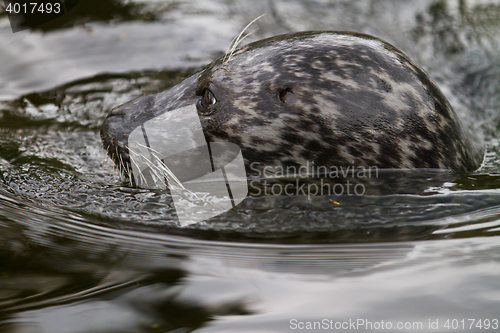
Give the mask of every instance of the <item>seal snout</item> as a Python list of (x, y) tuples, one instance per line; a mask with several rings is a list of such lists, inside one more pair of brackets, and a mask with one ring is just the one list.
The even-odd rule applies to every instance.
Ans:
[(130, 170), (130, 162), (128, 149), (126, 147), (128, 133), (124, 129), (124, 119), (126, 112), (121, 107), (117, 107), (110, 112), (101, 127), (100, 133), (104, 148), (117, 167), (124, 170)]
[[(183, 108), (190, 105), (194, 105), (198, 99), (195, 93), (195, 89), (196, 75), (185, 80), (176, 86), (159, 94), (142, 96), (119, 106), (110, 111), (105, 120), (101, 128), (100, 133), (104, 148), (107, 152), (108, 156), (112, 159), (119, 169), (123, 170), (126, 177), (132, 176), (130, 142), (130, 135), (136, 130), (143, 130), (144, 124), (153, 119), (160, 119), (164, 115)], [(163, 126), (160, 122), (159, 129), (153, 134), (149, 133), (149, 140), (155, 140), (159, 137), (166, 138), (170, 134), (167, 125)]]

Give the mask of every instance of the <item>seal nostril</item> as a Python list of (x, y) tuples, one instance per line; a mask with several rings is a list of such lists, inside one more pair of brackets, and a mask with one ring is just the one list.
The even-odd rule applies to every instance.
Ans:
[(291, 88), (286, 88), (279, 93), (279, 97), (282, 103), (283, 102), (285, 104), (292, 104), (295, 100), (295, 96)]

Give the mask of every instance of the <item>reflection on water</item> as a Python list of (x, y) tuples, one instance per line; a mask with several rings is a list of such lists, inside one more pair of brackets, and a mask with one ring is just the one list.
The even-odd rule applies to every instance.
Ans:
[[(398, 332), (428, 331), (429, 321), (439, 322), (438, 332), (448, 331), (445, 321), (456, 319), (500, 319), (500, 247), (499, 144), (499, 68), (500, 4), (494, 1), (253, 1), (81, 1), (73, 13), (31, 31), (12, 35), (5, 12), (0, 8), (0, 60), (9, 66), (0, 66), (0, 331), (5, 332), (289, 332), (293, 323), (332, 320), (339, 323), (351, 320), (422, 323), (422, 329), (391, 329)], [(223, 53), (232, 39), (247, 23), (263, 13), (267, 14), (254, 25), (259, 28), (250, 38), (255, 39), (298, 30), (350, 30), (373, 34), (396, 45), (426, 70), (444, 92), (468, 128), (485, 142), (487, 153), (481, 170), (464, 176), (431, 172), (389, 173), (363, 183), (367, 190), (364, 196), (315, 195), (253, 195), (235, 209), (184, 229), (178, 226), (171, 198), (165, 191), (134, 188), (123, 182), (102, 150), (97, 129), (110, 109), (141, 95), (164, 90)], [(478, 331), (465, 327), (453, 331)]]
[[(232, 331), (288, 331), (291, 319), (319, 321), (325, 318), (340, 321), (355, 319), (424, 322), (458, 317), (493, 318), (498, 317), (500, 245), (495, 237), (435, 241), (324, 245), (278, 245), (208, 241), (99, 226), (83, 216), (56, 209), (33, 207), (30, 212), (9, 208), (4, 204), (1, 211), (9, 213), (1, 231), (5, 236), (1, 251), (11, 258), (3, 268), (1, 303), (5, 325), (15, 332), (23, 332), (37, 326), (37, 332), (68, 332), (68, 327), (76, 328), (70, 332), (135, 331), (171, 330), (181, 327), (211, 332)], [(3, 197), (13, 205), (19, 205), (13, 198)]]

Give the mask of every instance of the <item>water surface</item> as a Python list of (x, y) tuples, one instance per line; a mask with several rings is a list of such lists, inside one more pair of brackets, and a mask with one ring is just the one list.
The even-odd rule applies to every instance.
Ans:
[[(500, 116), (500, 4), (495, 1), (215, 1), (105, 1), (83, 0), (71, 13), (38, 28), (13, 34), (5, 12), (0, 9), (0, 230), (0, 327), (2, 332), (289, 332), (317, 322), (334, 326), (316, 326), (316, 331), (335, 331), (335, 324), (356, 321), (358, 331), (423, 332), (427, 331), (444, 332), (472, 332), (495, 331), (494, 320), (500, 320)], [(403, 50), (435, 80), (467, 127), (486, 147), (485, 160), (480, 170), (463, 176), (424, 171), (399, 175), (382, 175), (368, 183), (365, 196), (258, 196), (249, 198), (233, 210), (210, 220), (180, 228), (167, 192), (135, 188), (123, 181), (103, 152), (98, 130), (109, 110), (138, 96), (165, 90), (224, 53), (233, 38), (248, 23), (265, 12), (265, 16), (255, 23), (256, 32), (244, 42), (284, 33), (305, 30), (349, 30), (376, 35)], [(382, 321), (394, 326), (381, 328)]]

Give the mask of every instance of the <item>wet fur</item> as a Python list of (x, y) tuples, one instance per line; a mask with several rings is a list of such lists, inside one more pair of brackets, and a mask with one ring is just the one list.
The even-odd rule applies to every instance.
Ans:
[[(228, 60), (226, 56), (217, 60), (171, 89), (154, 95), (144, 96), (118, 107), (111, 112), (102, 127), (101, 136), (110, 157), (130, 173), (130, 159), (126, 140), (132, 130), (146, 121), (163, 113), (191, 104), (197, 104), (201, 122), (207, 142), (228, 141), (240, 145), (249, 176), (265, 166), (298, 166), (312, 163), (316, 166), (356, 166), (401, 169), (429, 168), (454, 170), (460, 172), (473, 171), (479, 167), (483, 157), (483, 150), (472, 141), (444, 96), (423, 71), (411, 62), (406, 55), (391, 45), (371, 36), (342, 32), (307, 32), (278, 36), (247, 45), (234, 51)], [(211, 89), (218, 102), (205, 108), (198, 103), (205, 89)], [(293, 103), (283, 103), (279, 97), (284, 90), (293, 93)]]

